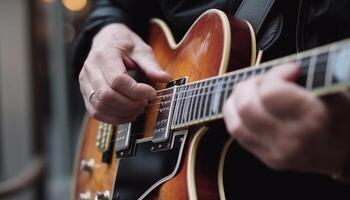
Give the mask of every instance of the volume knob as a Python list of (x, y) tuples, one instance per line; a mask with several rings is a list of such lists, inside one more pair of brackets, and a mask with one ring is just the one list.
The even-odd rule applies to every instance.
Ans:
[(95, 200), (109, 200), (110, 196), (110, 192), (108, 191), (104, 191), (106, 192), (97, 192), (95, 196)]
[(90, 173), (93, 169), (95, 165), (95, 163), (94, 159), (90, 159), (88, 160), (81, 160), (80, 167), (80, 169), (86, 171), (90, 171)]
[(90, 200), (91, 198), (91, 194), (88, 190), (87, 192), (81, 193), (79, 195), (79, 200)]

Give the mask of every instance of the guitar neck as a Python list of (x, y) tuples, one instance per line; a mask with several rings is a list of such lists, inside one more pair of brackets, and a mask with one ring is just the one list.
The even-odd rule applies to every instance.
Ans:
[(169, 98), (171, 99), (173, 112), (171, 129), (177, 129), (182, 128), (222, 118), (222, 110), (224, 102), (234, 90), (237, 84), (251, 77), (265, 73), (274, 67), (285, 63), (294, 62), (300, 65), (300, 72), (297, 84), (306, 89), (313, 92), (318, 95), (326, 94), (332, 92), (342, 90), (350, 85), (350, 40), (340, 42), (318, 48), (301, 53), (264, 63), (257, 67), (246, 68), (241, 70), (228, 73), (224, 75), (211, 78), (188, 84), (175, 87), (173, 91), (173, 98)]

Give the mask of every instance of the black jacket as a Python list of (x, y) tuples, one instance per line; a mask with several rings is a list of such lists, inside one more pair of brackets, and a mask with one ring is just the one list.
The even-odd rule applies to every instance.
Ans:
[[(267, 60), (279, 57), (342, 39), (350, 36), (350, 1), (346, 0), (293, 0), (289, 1), (278, 0), (265, 21), (261, 33), (257, 36), (259, 48), (265, 50), (264, 59)], [(88, 17), (82, 32), (77, 40), (73, 62), (76, 74), (80, 71), (86, 56), (89, 51), (93, 36), (104, 26), (110, 23), (119, 22), (126, 24), (142, 36), (146, 35), (149, 18), (156, 17), (162, 18), (171, 28), (177, 39), (180, 39), (197, 17), (205, 11), (211, 8), (217, 8), (233, 15), (240, 4), (242, 0), (149, 0), (145, 1), (133, 0), (94, 0), (91, 13)]]

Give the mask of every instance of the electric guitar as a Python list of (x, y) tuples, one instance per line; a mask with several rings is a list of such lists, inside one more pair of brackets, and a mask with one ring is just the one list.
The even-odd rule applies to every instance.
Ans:
[(297, 84), (318, 95), (347, 90), (350, 85), (350, 41), (343, 41), (298, 54), (259, 64), (259, 67), (246, 67), (256, 65), (256, 48), (254, 32), (249, 23), (226, 15), (221, 11), (213, 9), (202, 14), (195, 22), (179, 43), (175, 42), (169, 29), (163, 21), (156, 19), (151, 20), (148, 44), (152, 47), (157, 60), (172, 77), (172, 81), (167, 84), (152, 83), (157, 90), (157, 98), (150, 102), (145, 112), (134, 122), (115, 126), (97, 121), (90, 117), (86, 117), (76, 155), (73, 196), (72, 198), (81, 200), (98, 199), (128, 200), (133, 199), (232, 199), (228, 192), (230, 176), (227, 167), (230, 163), (232, 141), (223, 131), (208, 131), (213, 129), (212, 122), (222, 119), (222, 106), (234, 89), (236, 84), (250, 77), (264, 73), (277, 65), (289, 62), (300, 63), (300, 76)]

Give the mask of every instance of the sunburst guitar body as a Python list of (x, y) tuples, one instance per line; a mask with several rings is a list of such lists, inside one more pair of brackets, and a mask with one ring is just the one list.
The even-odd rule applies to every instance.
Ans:
[[(253, 31), (247, 22), (233, 18), (229, 18), (222, 12), (218, 10), (209, 10), (199, 17), (180, 42), (176, 43), (169, 29), (163, 21), (157, 19), (151, 20), (149, 39), (148, 43), (152, 48), (158, 62), (171, 76), (173, 80), (169, 85), (154, 83), (153, 85), (159, 92), (160, 97), (153, 101), (144, 115), (140, 116), (136, 122), (126, 125), (122, 128), (125, 132), (118, 135), (118, 128), (99, 122), (89, 117), (85, 120), (76, 157), (75, 168), (73, 199), (177, 199), (220, 199), (219, 167), (227, 137), (224, 133), (206, 134), (210, 126), (206, 126), (205, 121), (218, 116), (209, 116), (200, 123), (193, 126), (184, 126), (180, 128), (171, 127), (170, 115), (174, 116), (174, 112), (168, 112), (169, 108), (168, 104), (174, 97), (175, 92), (172, 88), (223, 74), (232, 65), (237, 69), (253, 64), (255, 56), (255, 41)], [(107, 149), (101, 150), (101, 139), (110, 142)], [(119, 141), (122, 147), (115, 147)], [(191, 115), (186, 118), (190, 122)], [(164, 128), (166, 133), (160, 133)], [(126, 136), (128, 141), (122, 141)], [(187, 116), (192, 114), (186, 111)], [(103, 133), (108, 131), (108, 125), (110, 133)], [(193, 116), (191, 121), (196, 121)], [(203, 104), (206, 99), (202, 99)]]
[(246, 67), (255, 65), (256, 51), (254, 32), (248, 22), (226, 15), (218, 10), (213, 9), (205, 12), (194, 23), (179, 43), (176, 43), (169, 29), (163, 21), (157, 19), (151, 20), (148, 44), (152, 47), (155, 56), (160, 65), (171, 75), (172, 79), (168, 84), (150, 83), (157, 91), (157, 98), (150, 102), (145, 112), (133, 122), (116, 126), (99, 122), (91, 118), (86, 117), (76, 156), (74, 180), (73, 199), (87, 200), (91, 199), (102, 200), (106, 199), (119, 200), (150, 199), (175, 200), (198, 199), (233, 199), (229, 191), (231, 177), (230, 173), (232, 153), (230, 149), (232, 140), (228, 137), (223, 128), (222, 121), (222, 109), (224, 102), (232, 92), (236, 84), (250, 77), (264, 73), (276, 65), (292, 61), (300, 64), (300, 76), (297, 84), (319, 95), (331, 92), (342, 91), (350, 86), (349, 40), (308, 51), (302, 54), (287, 57), (261, 64), (258, 68)]

